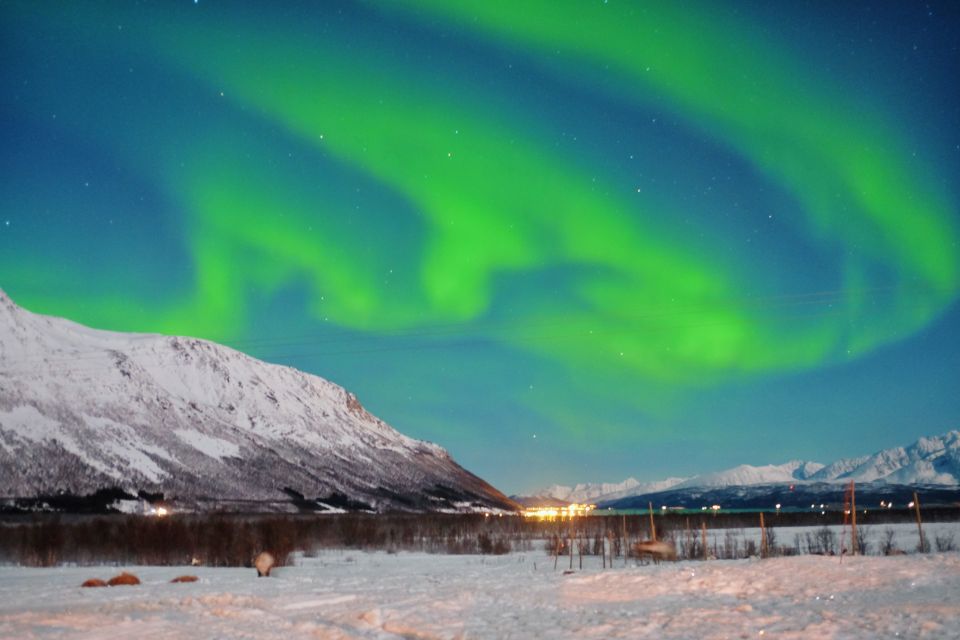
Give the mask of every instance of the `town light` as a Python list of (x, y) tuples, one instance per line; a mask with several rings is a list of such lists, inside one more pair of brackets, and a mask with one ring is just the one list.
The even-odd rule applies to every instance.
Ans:
[(530, 507), (525, 509), (523, 513), (524, 517), (535, 518), (541, 520), (560, 518), (568, 518), (585, 516), (595, 509), (597, 505), (589, 504), (580, 504), (575, 503), (561, 507), (554, 507), (550, 506), (540, 507)]

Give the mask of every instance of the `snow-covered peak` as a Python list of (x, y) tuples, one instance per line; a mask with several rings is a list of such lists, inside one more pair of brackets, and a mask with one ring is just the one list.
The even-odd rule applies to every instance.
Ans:
[(27, 495), (48, 491), (89, 491), (111, 485), (192, 496), (274, 500), (288, 488), (305, 496), (325, 497), (334, 494), (377, 508), (444, 508), (456, 502), (510, 507), (509, 501), (492, 487), (460, 468), (440, 446), (406, 437), (364, 409), (354, 394), (325, 379), (287, 367), (266, 363), (216, 343), (192, 338), (99, 331), (62, 319), (34, 314), (19, 308), (4, 295), (0, 306), (0, 494)]
[(631, 477), (619, 483), (583, 483), (573, 486), (553, 485), (535, 492), (536, 496), (555, 499), (566, 502), (583, 503), (612, 500), (622, 497), (666, 490), (684, 482), (687, 478), (669, 478), (658, 481), (643, 483)]
[(718, 487), (742, 485), (785, 483), (808, 479), (812, 469), (818, 469), (823, 467), (820, 463), (799, 461), (794, 460), (780, 465), (771, 465), (755, 466), (744, 464), (727, 470), (699, 475), (685, 481), (677, 488), (700, 487)]
[(553, 485), (544, 489), (537, 491), (536, 495), (555, 498), (564, 501), (578, 503), (586, 503), (600, 496), (615, 492), (634, 489), (640, 485), (639, 481), (631, 477), (619, 483), (581, 483), (574, 486)]
[(830, 481), (850, 479), (863, 482), (879, 480), (904, 484), (924, 483), (939, 484), (960, 484), (960, 431), (953, 430), (939, 436), (922, 437), (909, 446), (892, 448), (879, 451), (871, 455), (839, 460), (815, 473), (810, 479)]
[(152, 334), (122, 333), (93, 329), (66, 319), (36, 314), (18, 306), (0, 289), (0, 356), (3, 360), (5, 369), (29, 369), (36, 361), (45, 359), (80, 360), (99, 351), (122, 348), (126, 349), (129, 345), (146, 340), (157, 340), (163, 337)]
[[(826, 465), (817, 462), (794, 460), (782, 464), (756, 466), (745, 464), (721, 471), (702, 474), (688, 478), (670, 478), (660, 481), (642, 483), (631, 477), (622, 483), (579, 484), (574, 487), (555, 485), (535, 494), (571, 502), (605, 502), (674, 489), (716, 488), (770, 484), (788, 484), (808, 482), (845, 482), (852, 479), (861, 482), (878, 481), (899, 484), (960, 484), (960, 431), (953, 430), (939, 436), (922, 437), (907, 447), (895, 447), (864, 456), (842, 459)], [(603, 494), (602, 488), (623, 487)]]

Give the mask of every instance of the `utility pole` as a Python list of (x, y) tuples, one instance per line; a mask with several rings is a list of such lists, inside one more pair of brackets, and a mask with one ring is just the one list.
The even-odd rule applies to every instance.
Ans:
[(761, 543), (760, 553), (762, 558), (766, 558), (768, 554), (767, 553), (767, 537), (765, 525), (764, 520), (764, 514), (761, 510), (760, 515)]
[(926, 548), (924, 541), (924, 535), (923, 535), (921, 518), (919, 500), (916, 490), (913, 494), (915, 512), (919, 536), (919, 550), (922, 554)]
[(857, 536), (857, 520), (856, 522), (857, 515), (855, 497), (855, 484), (852, 479), (850, 483), (851, 507), (851, 552), (854, 556), (858, 554)]
[(648, 502), (648, 508), (650, 520), (651, 538), (653, 541), (657, 541), (657, 537), (655, 524), (653, 511), (652, 502)]

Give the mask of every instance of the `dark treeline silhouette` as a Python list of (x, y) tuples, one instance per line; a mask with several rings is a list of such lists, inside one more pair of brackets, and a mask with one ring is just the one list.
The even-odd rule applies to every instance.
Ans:
[[(198, 563), (208, 566), (249, 566), (260, 551), (269, 551), (283, 566), (295, 550), (310, 555), (322, 549), (356, 549), (467, 554), (493, 554), (536, 550), (558, 555), (622, 557), (637, 542), (651, 537), (650, 518), (645, 514), (622, 515), (602, 514), (568, 520), (543, 521), (508, 515), (448, 514), (238, 515), (240, 514), (176, 514), (165, 517), (130, 515), (89, 516), (46, 514), (9, 518), (0, 523), (0, 561), (31, 566), (50, 566), (64, 563), (174, 565)], [(759, 526), (757, 513), (682, 514), (667, 513), (654, 515), (657, 537), (675, 544), (680, 558), (736, 558), (759, 555), (758, 543), (742, 532)], [(826, 530), (816, 536), (797, 537), (790, 533), (790, 526), (839, 525), (843, 515), (815, 513), (767, 514), (767, 555), (839, 552), (839, 546)], [(862, 527), (912, 521), (910, 511), (878, 510), (859, 516)], [(957, 509), (932, 509), (924, 512), (924, 522), (957, 521)], [(878, 553), (883, 551), (883, 541), (875, 538), (870, 546)], [(947, 547), (948, 541), (935, 541), (936, 548)], [(703, 530), (711, 532), (704, 545)]]

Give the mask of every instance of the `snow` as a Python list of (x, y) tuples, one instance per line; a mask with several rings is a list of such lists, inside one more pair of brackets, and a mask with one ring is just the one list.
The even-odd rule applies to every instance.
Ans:
[(110, 467), (99, 460), (86, 455), (84, 448), (73, 434), (62, 429), (60, 423), (47, 417), (32, 405), (15, 406), (7, 412), (0, 411), (0, 435), (9, 434), (12, 438), (0, 437), (0, 446), (9, 451), (14, 451), (13, 444), (18, 441), (35, 443), (46, 442), (55, 442), (65, 450), (83, 459), (96, 470), (113, 475)]
[(669, 478), (659, 481), (643, 483), (631, 477), (619, 483), (582, 483), (572, 486), (554, 485), (536, 492), (532, 495), (547, 497), (570, 502), (581, 503), (610, 500), (618, 498), (667, 490), (685, 481), (687, 478)]
[(875, 481), (896, 484), (929, 484), (960, 485), (960, 431), (953, 430), (938, 436), (922, 437), (909, 446), (882, 450), (870, 455), (838, 460), (828, 465), (815, 462), (794, 460), (783, 464), (757, 466), (745, 464), (724, 470), (702, 474), (688, 478), (668, 478), (658, 481), (642, 483), (631, 477), (620, 483), (583, 483), (573, 486), (554, 485), (533, 493), (532, 496), (550, 497), (570, 502), (593, 502), (600, 503), (674, 489), (713, 488), (773, 484), (787, 484), (811, 482), (871, 482)]
[[(46, 569), (0, 566), (0, 637), (30, 638), (53, 636), (67, 638), (121, 637), (372, 638), (763, 638), (954, 638), (960, 636), (960, 553), (838, 559), (816, 556), (734, 561), (685, 562), (601, 569), (599, 558), (585, 558), (584, 569), (565, 576), (566, 558), (554, 572), (552, 560), (538, 552), (492, 557), (329, 551), (275, 571), (273, 577), (258, 579), (253, 569), (192, 567), (70, 567)], [(78, 586), (89, 577), (109, 578), (123, 570), (134, 572), (144, 582), (140, 586), (83, 589)], [(197, 583), (170, 584), (171, 578), (184, 574), (200, 576)]]
[(108, 483), (177, 497), (185, 502), (212, 497), (259, 501), (266, 508), (282, 508), (290, 497), (281, 491), (285, 486), (309, 498), (341, 494), (375, 508), (427, 506), (439, 486), (461, 501), (504, 508), (512, 505), (506, 497), (456, 464), (442, 447), (407, 437), (366, 411), (355, 396), (330, 381), (286, 367), (259, 361), (235, 350), (200, 339), (97, 331), (62, 319), (43, 316), (22, 309), (0, 293), (0, 459), (13, 473), (0, 474), (0, 495), (27, 497), (62, 488), (78, 494), (91, 493)]
[(170, 474), (158, 466), (151, 455), (168, 461), (172, 460), (171, 455), (165, 449), (147, 443), (133, 428), (105, 417), (82, 415), (86, 425), (97, 433), (97, 447), (101, 452), (112, 455), (114, 459), (120, 461), (121, 465), (114, 465), (106, 471), (119, 479), (124, 476), (115, 472), (117, 466), (134, 469), (151, 481), (156, 482)]
[(0, 411), (0, 427), (11, 432), (20, 438), (26, 439), (37, 442), (47, 439), (54, 439), (65, 440), (65, 436), (61, 433), (60, 426), (58, 422), (45, 416), (35, 407), (31, 405), (14, 406), (10, 411)]
[(699, 475), (676, 486), (675, 488), (704, 487), (719, 487), (779, 483), (790, 483), (802, 479), (802, 470), (812, 467), (819, 469), (822, 465), (806, 462), (793, 461), (780, 465), (753, 466), (744, 464), (724, 471)]
[[(879, 451), (869, 456), (838, 461), (822, 469), (810, 478), (814, 480), (839, 480), (852, 479), (860, 481), (882, 480), (909, 484), (929, 482), (933, 483), (954, 484), (960, 483), (960, 464), (957, 464), (960, 451), (960, 431), (953, 430), (939, 436), (922, 437), (908, 447), (897, 447)], [(942, 469), (934, 472), (934, 467), (942, 464)]]
[(172, 432), (179, 438), (205, 455), (219, 461), (226, 457), (239, 457), (240, 449), (238, 445), (225, 440), (207, 435), (194, 430), (179, 429)]

